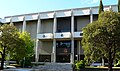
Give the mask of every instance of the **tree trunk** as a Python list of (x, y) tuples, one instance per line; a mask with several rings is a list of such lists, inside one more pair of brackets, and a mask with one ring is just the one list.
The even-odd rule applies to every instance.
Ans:
[(105, 66), (104, 57), (102, 57), (102, 66)]
[(108, 71), (113, 71), (112, 66), (112, 61), (108, 61)]
[(3, 70), (4, 69), (4, 65), (5, 55), (5, 48), (7, 47), (4, 46), (3, 54), (2, 55), (1, 66), (0, 70)]
[(113, 71), (112, 66), (113, 61), (112, 56), (112, 55), (111, 51), (109, 51), (109, 55), (108, 62), (108, 71)]
[(102, 66), (105, 66), (104, 58), (104, 54), (102, 54)]
[(16, 60), (16, 63), (19, 64), (19, 60)]

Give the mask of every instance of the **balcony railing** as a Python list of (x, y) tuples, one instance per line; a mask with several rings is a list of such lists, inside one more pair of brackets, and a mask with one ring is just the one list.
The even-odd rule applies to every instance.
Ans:
[[(54, 37), (55, 36), (54, 38), (71, 38), (71, 33), (69, 32), (62, 32), (60, 33), (55, 33)], [(44, 33), (42, 34), (37, 34), (37, 38), (40, 39), (53, 39), (53, 34), (51, 33)], [(82, 38), (83, 34), (82, 30), (81, 32), (74, 32), (74, 38)]]
[(81, 38), (83, 36), (83, 32), (82, 31), (80, 32), (74, 32), (74, 38)]
[(45, 33), (41, 34), (37, 34), (37, 38), (40, 39), (52, 39), (53, 38), (53, 34), (51, 33)]
[(55, 38), (71, 38), (71, 33), (69, 32), (63, 32), (59, 33), (55, 33)]

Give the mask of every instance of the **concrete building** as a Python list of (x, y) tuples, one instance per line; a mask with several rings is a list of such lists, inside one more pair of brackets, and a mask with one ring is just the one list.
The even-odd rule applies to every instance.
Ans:
[[(88, 24), (98, 19), (98, 7), (89, 7), (85, 8), (78, 8), (72, 9), (60, 10), (44, 12), (35, 13), (19, 15), (12, 16), (8, 16), (3, 19), (0, 19), (1, 22), (4, 23), (14, 23), (14, 24), (18, 29), (18, 30), (22, 32), (22, 31), (26, 31), (30, 33), (31, 37), (32, 38), (36, 40), (35, 46), (35, 61), (38, 62), (47, 62), (64, 63), (72, 63), (75, 61), (73, 60), (78, 60), (83, 59), (84, 55), (83, 54), (83, 50), (81, 46), (81, 42), (83, 31), (82, 33), (82, 28), (86, 26)], [(108, 10), (112, 9), (113, 11), (117, 11), (117, 5), (109, 5), (111, 6), (106, 6), (105, 5), (104, 10)]]

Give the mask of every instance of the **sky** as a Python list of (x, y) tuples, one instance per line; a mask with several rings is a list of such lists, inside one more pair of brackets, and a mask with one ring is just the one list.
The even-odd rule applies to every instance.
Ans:
[[(77, 8), (88, 7), (99, 6), (99, 1), (101, 0), (0, 0), (0, 18), (4, 18), (6, 16), (11, 16), (25, 14), (34, 13), (41, 12), (50, 11), (59, 10), (66, 9)], [(104, 6), (105, 5), (114, 5), (118, 3), (118, 0), (102, 0)]]

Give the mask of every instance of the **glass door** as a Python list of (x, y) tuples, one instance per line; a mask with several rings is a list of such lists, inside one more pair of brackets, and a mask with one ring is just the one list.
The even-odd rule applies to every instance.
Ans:
[(71, 42), (69, 41), (57, 41), (56, 44), (56, 62), (65, 63), (69, 63), (70, 62), (70, 58), (71, 48)]

